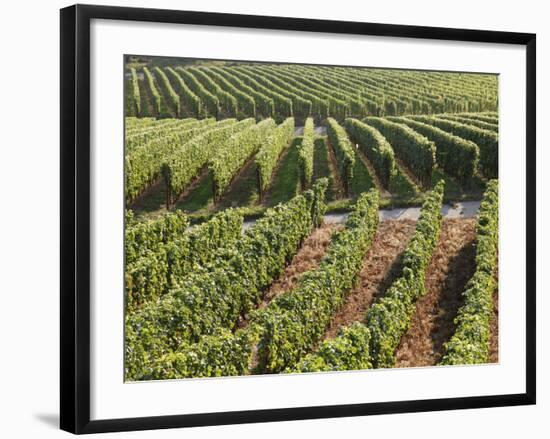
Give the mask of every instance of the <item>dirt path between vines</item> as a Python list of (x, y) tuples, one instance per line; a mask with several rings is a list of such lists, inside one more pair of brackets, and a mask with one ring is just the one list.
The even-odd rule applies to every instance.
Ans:
[[(263, 300), (258, 306), (258, 308), (264, 308), (275, 298), (286, 291), (288, 291), (297, 286), (301, 276), (306, 272), (317, 268), (320, 262), (325, 255), (331, 240), (332, 235), (336, 230), (341, 230), (344, 226), (332, 224), (323, 224), (316, 229), (305, 239), (297, 253), (289, 264), (264, 294)], [(237, 324), (236, 328), (243, 328), (248, 324), (248, 320), (240, 318)]]
[(330, 325), (325, 334), (324, 339), (331, 339), (337, 336), (340, 328), (351, 324), (356, 321), (364, 321), (366, 311), (373, 301), (382, 294), (399, 274), (401, 262), (401, 255), (414, 231), (416, 222), (412, 220), (388, 220), (380, 223), (373, 244), (365, 256), (357, 284), (349, 294), (343, 306), (334, 316)]
[(259, 307), (264, 307), (276, 297), (282, 293), (296, 287), (301, 276), (306, 272), (317, 268), (321, 260), (325, 255), (331, 240), (332, 234), (337, 230), (341, 230), (342, 226), (331, 224), (332, 225), (323, 224), (312, 232), (310, 236), (304, 241), (300, 249), (291, 262), (280, 276), (270, 287), (265, 294), (262, 302)]
[(403, 337), (396, 351), (396, 367), (413, 367), (430, 366), (439, 363), (444, 353), (444, 343), (450, 339), (455, 329), (454, 322), (458, 309), (463, 303), (461, 295), (467, 282), (471, 277), (475, 269), (475, 231), (476, 219), (444, 219), (438, 245), (435, 250), (427, 269), (425, 282), (426, 294), (418, 300), (410, 328)]

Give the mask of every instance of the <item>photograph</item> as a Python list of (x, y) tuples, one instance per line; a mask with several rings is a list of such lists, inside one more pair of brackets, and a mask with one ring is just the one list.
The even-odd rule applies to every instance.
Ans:
[(124, 110), (124, 382), (278, 374), (342, 372), (372, 369), (444, 367), (499, 363), (498, 249), (499, 245), (499, 74), (494, 72), (467, 72), (169, 57), (125, 53), (123, 62)]

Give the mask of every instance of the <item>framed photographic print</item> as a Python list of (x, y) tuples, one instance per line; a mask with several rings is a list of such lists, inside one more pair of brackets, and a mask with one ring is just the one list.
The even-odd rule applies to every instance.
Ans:
[(533, 34), (210, 13), (77, 5), (61, 10), (61, 429), (84, 433), (535, 404), (535, 38)]

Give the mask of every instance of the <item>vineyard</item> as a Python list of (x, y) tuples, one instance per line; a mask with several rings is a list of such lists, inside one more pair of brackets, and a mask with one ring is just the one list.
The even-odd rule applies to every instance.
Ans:
[[(338, 371), (363, 369), (487, 363), (498, 361), (498, 77), (491, 75), (322, 66), (221, 62), (172, 62), (138, 58), (127, 64), (125, 74), (125, 262), (126, 343), (125, 376), (130, 381), (257, 374)], [(461, 202), (476, 202), (476, 217), (449, 217), (444, 213)], [(410, 207), (420, 210), (414, 218), (384, 217), (381, 208), (393, 212)]]

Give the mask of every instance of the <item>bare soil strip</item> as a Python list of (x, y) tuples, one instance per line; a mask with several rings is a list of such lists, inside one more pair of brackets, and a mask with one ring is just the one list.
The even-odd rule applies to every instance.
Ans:
[(402, 339), (396, 353), (396, 367), (413, 367), (430, 366), (439, 363), (444, 353), (444, 343), (450, 339), (455, 329), (454, 322), (458, 309), (463, 303), (461, 294), (466, 284), (473, 274), (475, 269), (475, 231), (476, 219), (444, 219), (438, 244), (427, 269), (425, 282), (426, 294), (417, 301), (416, 311), (413, 316), (411, 326)]
[(311, 235), (305, 239), (300, 249), (281, 275), (270, 287), (266, 292), (262, 302), (259, 306), (261, 308), (266, 306), (273, 299), (285, 291), (289, 291), (296, 286), (301, 276), (306, 272), (317, 268), (320, 262), (325, 255), (328, 247), (330, 243), (332, 234), (337, 230), (343, 227), (332, 224), (322, 224), (319, 228), (315, 229)]
[(375, 185), (377, 190), (379, 191), (381, 196), (386, 198), (391, 197), (391, 194), (385, 189), (381, 183), (373, 165), (372, 164), (363, 152), (356, 148), (357, 155), (367, 168)]
[(499, 333), (498, 329), (499, 315), (499, 308), (498, 285), (498, 268), (495, 274), (497, 281), (497, 286), (493, 294), (493, 313), (490, 322), (489, 347), (489, 363), (499, 363)]
[(351, 324), (356, 321), (364, 321), (366, 311), (375, 299), (382, 296), (385, 291), (400, 273), (401, 255), (413, 233), (415, 229), (415, 221), (409, 220), (388, 220), (380, 223), (373, 244), (365, 256), (362, 269), (355, 287), (349, 294), (343, 306), (334, 316), (330, 325), (325, 334), (324, 339), (331, 339), (337, 336), (340, 328)]
[[(325, 255), (333, 233), (342, 228), (342, 226), (331, 224), (323, 224), (313, 231), (303, 242), (299, 250), (290, 263), (279, 277), (269, 288), (265, 293), (262, 301), (257, 308), (264, 308), (276, 297), (284, 292), (296, 287), (301, 276), (306, 272), (317, 268), (320, 262)], [(244, 328), (248, 323), (247, 319), (240, 319), (237, 323), (237, 328)]]
[(421, 190), (422, 186), (423, 187), (419, 180), (416, 177), (399, 158), (395, 157), (395, 161), (396, 165), (399, 169), (405, 178), (407, 178), (412, 185)]
[(334, 151), (332, 146), (327, 136), (325, 141), (328, 157), (328, 161), (330, 170), (333, 177), (333, 190), (334, 198), (337, 199), (345, 198), (346, 196), (342, 179), (338, 169), (338, 165)]

